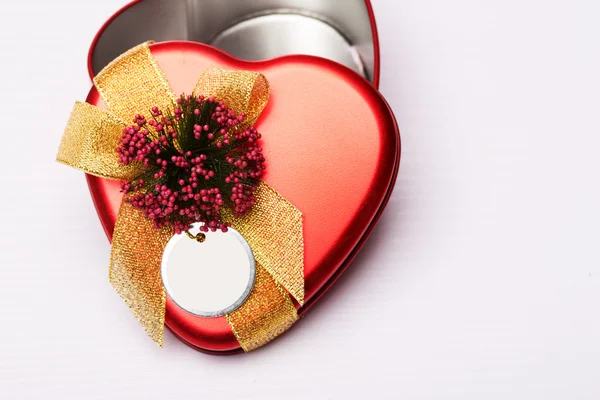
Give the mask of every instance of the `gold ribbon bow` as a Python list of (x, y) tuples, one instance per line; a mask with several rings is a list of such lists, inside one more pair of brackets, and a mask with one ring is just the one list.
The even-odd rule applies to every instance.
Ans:
[[(256, 258), (257, 271), (254, 289), (241, 307), (225, 316), (244, 351), (250, 351), (265, 344), (289, 328), (299, 318), (289, 295), (302, 305), (304, 301), (304, 248), (301, 212), (265, 183), (261, 182), (256, 193), (256, 204), (248, 214), (241, 218), (234, 218), (231, 212), (225, 212), (224, 217), (248, 242)], [(126, 181), (130, 180), (140, 172), (140, 166), (119, 164), (116, 149), (126, 121), (131, 121), (136, 114), (148, 114), (152, 107), (173, 108), (176, 99), (165, 76), (151, 53), (147, 42), (128, 51), (108, 65), (94, 80), (95, 86), (111, 112), (106, 112), (86, 103), (76, 102), (59, 148), (57, 161), (103, 178)], [(162, 347), (165, 315), (165, 294), (160, 275), (160, 265), (164, 248), (172, 235), (170, 228), (155, 229), (152, 222), (126, 202), (122, 202), (114, 229), (109, 276), (110, 281), (152, 339)], [(265, 76), (254, 72), (228, 70), (213, 66), (202, 74), (194, 90), (195, 95), (213, 96), (240, 113), (246, 113), (246, 125), (254, 124), (268, 101), (269, 86)]]

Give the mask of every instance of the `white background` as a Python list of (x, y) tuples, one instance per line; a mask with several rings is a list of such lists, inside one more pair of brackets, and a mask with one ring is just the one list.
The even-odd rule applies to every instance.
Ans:
[(381, 38), (382, 60), (382, 90), (396, 113), (403, 137), (401, 171), (392, 200), (366, 248), (328, 295), (283, 338), (249, 355), (214, 357), (192, 351), (167, 332), (165, 349), (159, 349), (147, 337), (106, 280), (110, 248), (98, 221), (82, 173), (53, 163), (61, 135), (74, 100), (84, 99), (90, 85), (85, 64), (88, 47), (97, 29), (125, 0), (3, 1), (0, 28), (0, 166), (0, 300), (0, 399), (208, 399), (212, 398), (301, 399), (600, 399), (600, 165), (600, 47), (599, 5), (596, 1), (373, 0)]

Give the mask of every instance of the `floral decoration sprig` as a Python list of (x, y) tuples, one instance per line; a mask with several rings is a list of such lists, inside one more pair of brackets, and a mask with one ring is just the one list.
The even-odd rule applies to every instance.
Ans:
[(259, 143), (261, 136), (255, 127), (240, 127), (246, 116), (230, 109), (222, 102), (209, 98), (181, 95), (173, 111), (152, 107), (150, 119), (140, 115), (136, 115), (131, 126), (124, 128), (117, 150), (121, 164), (141, 163), (144, 171), (132, 181), (122, 183), (122, 190), (125, 194), (125, 200), (154, 222), (156, 229), (171, 225), (175, 233), (181, 233), (189, 229), (193, 223), (200, 222), (204, 224), (201, 228), (203, 232), (220, 230), (227, 231), (229, 224), (221, 219), (224, 206), (230, 208), (236, 217), (246, 214), (255, 204), (254, 193), (263, 174), (265, 159)]

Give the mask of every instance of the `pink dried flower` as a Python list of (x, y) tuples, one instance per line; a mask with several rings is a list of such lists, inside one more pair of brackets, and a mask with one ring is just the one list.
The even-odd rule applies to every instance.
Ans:
[(122, 190), (126, 195), (126, 201), (153, 221), (157, 229), (169, 224), (177, 234), (190, 228), (191, 224), (198, 222), (204, 223), (201, 229), (205, 231), (227, 230), (229, 224), (222, 221), (221, 212), (224, 207), (229, 207), (237, 217), (244, 215), (253, 207), (256, 200), (254, 194), (263, 174), (265, 160), (258, 142), (262, 135), (253, 127), (243, 128), (239, 125), (246, 119), (244, 114), (238, 114), (213, 98), (181, 96), (173, 113), (153, 107), (151, 111), (152, 117), (149, 121), (143, 115), (136, 115), (131, 126), (124, 129), (119, 145), (116, 150), (119, 154), (119, 162), (125, 165), (141, 163), (145, 171), (133, 181), (122, 183)]

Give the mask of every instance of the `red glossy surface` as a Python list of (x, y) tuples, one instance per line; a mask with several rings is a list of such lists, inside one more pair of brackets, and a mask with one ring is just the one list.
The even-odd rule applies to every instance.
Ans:
[[(304, 213), (306, 307), (299, 309), (301, 314), (336, 279), (368, 235), (388, 198), (396, 176), (399, 160), (399, 134), (394, 118), (386, 103), (368, 82), (347, 68), (328, 60), (306, 56), (290, 56), (268, 61), (253, 63), (235, 59), (211, 47), (191, 42), (164, 42), (150, 47), (176, 94), (190, 93), (200, 73), (210, 65), (258, 71), (265, 74), (271, 85), (271, 98), (256, 126), (263, 135), (263, 146), (267, 162), (266, 181)], [(211, 351), (230, 351), (238, 349), (239, 345), (224, 318), (204, 318), (193, 316), (180, 309), (169, 299), (167, 303), (166, 325), (180, 338), (194, 347)], [(90, 190), (103, 225), (110, 239), (121, 199), (118, 182), (87, 176)], [(100, 107), (106, 108), (96, 90), (92, 88), (87, 101)]]

